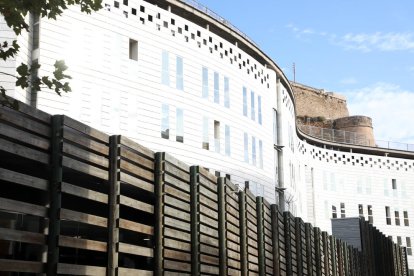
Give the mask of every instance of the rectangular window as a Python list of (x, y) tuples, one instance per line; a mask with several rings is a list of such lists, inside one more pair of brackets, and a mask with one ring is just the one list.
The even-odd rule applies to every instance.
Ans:
[(184, 90), (183, 77), (183, 61), (182, 57), (177, 56), (176, 59), (176, 88), (179, 90)]
[(368, 207), (368, 222), (371, 224), (373, 224), (373, 213), (372, 206), (370, 205), (366, 206)]
[(244, 161), (248, 163), (249, 163), (249, 158), (248, 143), (248, 134), (246, 133), (244, 133)]
[(410, 256), (412, 255), (412, 250), (411, 241), (410, 237), (406, 237), (406, 245), (407, 255), (411, 255)]
[(39, 48), (40, 36), (40, 25), (39, 27), (40, 18), (39, 14), (33, 14), (33, 27), (32, 40), (33, 50), (35, 50)]
[(244, 86), (243, 88), (243, 115), (246, 116), (247, 116), (248, 112), (247, 97), (247, 90)]
[(208, 88), (208, 69), (205, 67), (203, 67), (202, 70), (202, 98), (208, 98), (209, 93)]
[(261, 96), (258, 96), (258, 122), (261, 126), (262, 124), (262, 116), (261, 101)]
[(391, 225), (391, 221), (390, 208), (389, 206), (385, 206), (386, 218), (386, 223), (387, 225)]
[(408, 211), (404, 211), (403, 213), (404, 219), (404, 224), (405, 226), (409, 226), (409, 224)]
[(215, 147), (215, 151), (218, 153), (220, 153), (220, 122), (218, 121), (214, 121), (214, 133)]
[(273, 141), (274, 145), (277, 145), (278, 143), (277, 138), (278, 140), (277, 136), (278, 134), (277, 125), (277, 111), (275, 110), (273, 110)]
[(162, 104), (162, 108), (161, 127), (161, 137), (165, 139), (169, 139), (169, 106), (165, 104)]
[(337, 210), (336, 206), (332, 205), (332, 218), (337, 218)]
[(256, 140), (254, 136), (252, 136), (252, 164), (255, 165), (256, 165)]
[(176, 141), (179, 142), (183, 143), (184, 141), (184, 121), (183, 110), (179, 108), (177, 108), (176, 111)]
[(345, 208), (345, 203), (340, 203), (341, 214), (341, 218), (345, 218), (346, 217)]
[(400, 224), (399, 211), (394, 211), (395, 215), (395, 223), (398, 227)]
[(392, 189), (395, 190), (397, 189), (397, 186), (396, 179), (392, 179)]
[(219, 103), (220, 102), (219, 97), (220, 97), (219, 92), (219, 74), (216, 72), (214, 72), (214, 101), (215, 103)]
[(228, 156), (230, 156), (231, 152), (230, 145), (230, 126), (226, 125), (225, 126), (225, 154)]
[(224, 105), (226, 108), (230, 108), (230, 103), (229, 86), (229, 81), (228, 77), (224, 77)]
[(209, 121), (207, 117), (203, 117), (203, 135), (202, 148), (208, 150), (209, 150), (209, 130), (208, 132), (209, 126)]
[(163, 50), (162, 53), (162, 84), (167, 85), (169, 85), (170, 81), (169, 80), (169, 54), (167, 51)]
[(251, 91), (251, 119), (254, 120), (255, 120), (255, 96), (253, 91)]
[(397, 243), (400, 247), (402, 245), (402, 241), (401, 236), (397, 236)]
[(263, 168), (263, 145), (262, 140), (259, 140), (259, 165), (262, 170)]
[(359, 204), (358, 207), (359, 216), (362, 217), (364, 216), (363, 205), (361, 204)]
[(136, 40), (130, 39), (129, 40), (129, 59), (131, 59), (137, 61), (138, 59), (138, 42)]
[(123, 0), (123, 4), (127, 6), (128, 6), (128, 0)]

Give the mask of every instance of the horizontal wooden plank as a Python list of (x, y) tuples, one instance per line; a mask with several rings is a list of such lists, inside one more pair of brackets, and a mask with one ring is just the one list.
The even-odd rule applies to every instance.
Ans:
[(200, 214), (200, 222), (205, 224), (209, 226), (210, 227), (217, 229), (218, 227), (218, 221), (210, 218), (211, 217), (206, 216), (202, 214)]
[(219, 248), (203, 244), (200, 244), (200, 253), (202, 254), (206, 254), (214, 256), (219, 256)]
[(217, 267), (219, 263), (219, 259), (217, 255), (216, 257), (203, 254), (201, 254), (200, 259), (201, 262), (204, 263), (208, 264), (217, 265)]
[(64, 115), (64, 125), (76, 130), (86, 135), (91, 137), (104, 143), (109, 143), (109, 135), (108, 135), (89, 126)]
[(96, 154), (90, 151), (88, 151), (79, 147), (77, 147), (68, 143), (63, 143), (63, 146), (62, 150), (64, 154), (70, 155), (75, 157), (78, 159), (82, 159), (82, 162), (89, 162), (102, 167), (109, 169), (109, 163), (108, 158), (109, 157)]
[(151, 159), (154, 159), (155, 157), (155, 156), (154, 152), (147, 148), (139, 144), (124, 136), (121, 136), (120, 141), (121, 145), (128, 147), (132, 149), (141, 153)]
[(164, 206), (164, 215), (165, 215), (189, 222), (190, 222), (190, 213), (188, 212), (183, 212), (169, 206)]
[(174, 176), (167, 174), (165, 174), (164, 177), (165, 185), (171, 185), (187, 193), (190, 193), (190, 186), (188, 182), (186, 182), (174, 177)]
[[(0, 273), (1, 271), (8, 272), (12, 272), (33, 273), (43, 273), (44, 271), (44, 264), (40, 262), (26, 261), (7, 259), (0, 259)], [(9, 274), (4, 274), (7, 275)]]
[(94, 251), (105, 252), (107, 251), (107, 243), (105, 242), (79, 238), (60, 235), (59, 238), (59, 246), (88, 250)]
[(190, 166), (174, 157), (170, 154), (169, 153), (165, 153), (165, 161), (173, 165), (183, 171), (187, 173), (189, 173)]
[(119, 249), (118, 247), (120, 253), (124, 253), (141, 256), (148, 257), (153, 257), (153, 255), (154, 253), (152, 248), (144, 247), (130, 244), (124, 243), (119, 243), (118, 245)]
[(95, 141), (85, 136), (82, 136), (72, 129), (64, 128), (63, 133), (63, 135), (64, 139), (68, 140), (89, 150), (99, 153), (103, 155), (109, 155), (109, 148), (107, 144), (100, 142)]
[(47, 208), (43, 206), (40, 206), (32, 204), (14, 200), (4, 198), (0, 198), (0, 210), (2, 210), (14, 213), (19, 213), (32, 215), (42, 217), (47, 217)]
[(145, 169), (137, 166), (131, 163), (121, 159), (120, 166), (121, 171), (128, 172), (129, 174), (138, 176), (150, 182), (153, 182), (154, 180), (154, 172), (151, 170)]
[(214, 266), (203, 264), (202, 265), (201, 263), (200, 268), (201, 273), (206, 273), (210, 274), (217, 275), (219, 274), (219, 270), (218, 266)]
[(169, 205), (178, 209), (180, 209), (183, 211), (190, 212), (190, 204), (187, 203), (181, 200), (177, 199), (174, 198), (168, 195), (164, 195), (164, 203)]
[(17, 230), (5, 228), (0, 228), (0, 240), (14, 241), (26, 243), (42, 245), (46, 245), (46, 237), (44, 234)]
[(164, 256), (165, 258), (177, 260), (187, 262), (191, 262), (191, 254), (174, 250), (168, 249), (164, 249)]
[(58, 263), (57, 269), (57, 273), (59, 274), (72, 275), (85, 275), (98, 276), (105, 275), (106, 271), (106, 267), (91, 266), (83, 265), (72, 264)]
[(117, 270), (118, 271), (117, 275), (120, 276), (124, 275), (126, 276), (133, 275), (146, 276), (150, 276), (154, 275), (153, 271), (142, 270), (129, 268), (118, 267)]
[(79, 222), (98, 226), (103, 227), (107, 227), (107, 219), (103, 217), (93, 215), (89, 214), (66, 209), (61, 209), (60, 212), (60, 218), (63, 220), (67, 220)]
[(191, 243), (180, 241), (174, 240), (169, 238), (165, 238), (164, 241), (164, 246), (171, 249), (184, 251), (189, 253), (190, 251), (191, 253)]
[(217, 191), (218, 187), (216, 183), (217, 182), (211, 182), (210, 179), (209, 179), (202, 175), (200, 175), (199, 180), (200, 184), (206, 188), (208, 189), (215, 194), (217, 194)]
[(140, 179), (134, 176), (124, 172), (121, 172), (120, 175), (120, 179), (123, 183), (131, 185), (140, 189), (141, 189), (154, 193), (154, 186), (151, 182)]
[(124, 219), (120, 218), (119, 221), (119, 227), (125, 229), (136, 232), (150, 235), (154, 235), (154, 227), (139, 223)]
[(164, 224), (167, 226), (173, 227), (179, 229), (189, 232), (191, 227), (190, 228), (190, 224), (188, 222), (184, 222), (174, 218), (168, 217), (164, 217)]
[(137, 153), (138, 152), (133, 151), (126, 147), (121, 146), (120, 151), (121, 158), (125, 160), (127, 162), (131, 161), (150, 170), (154, 170), (154, 162), (153, 158), (149, 159), (142, 156)]
[(186, 182), (189, 182), (190, 180), (190, 176), (188, 172), (180, 170), (180, 169), (167, 162), (165, 164), (165, 172), (170, 174), (177, 178), (178, 178)]
[(169, 227), (164, 227), (164, 236), (167, 237), (176, 238), (174, 239), (182, 240), (187, 242), (191, 242), (191, 234), (180, 230), (173, 229)]
[(216, 192), (212, 192), (212, 191), (206, 188), (202, 185), (200, 185), (200, 194), (201, 194), (208, 198), (212, 201), (217, 202), (218, 200), (218, 194)]
[(152, 214), (154, 213), (154, 206), (150, 204), (145, 203), (122, 195), (120, 197), (120, 204), (142, 211)]
[[(174, 270), (178, 271), (191, 272), (191, 264), (187, 263), (174, 261), (170, 260), (164, 260), (164, 269), (167, 270)], [(180, 273), (179, 275), (181, 275)]]
[(63, 182), (65, 183), (62, 183), (62, 192), (68, 194), (87, 199), (107, 204), (108, 202), (108, 195), (88, 189), (77, 186), (67, 183)]
[(217, 179), (218, 179), (215, 175), (211, 173), (202, 167), (199, 166), (198, 169), (199, 169), (199, 173), (204, 176), (204, 177), (208, 179), (213, 183), (217, 183)]
[(175, 197), (179, 198), (179, 199), (184, 201), (185, 202), (190, 203), (190, 194), (181, 191), (169, 185), (165, 185), (164, 188), (164, 192)]
[(0, 123), (0, 133), (4, 136), (12, 138), (14, 140), (18, 140), (20, 144), (21, 143), (27, 144), (45, 151), (49, 149), (50, 145), (50, 141), (40, 136), (34, 135), (26, 131), (21, 130), (13, 127), (9, 125), (3, 124)]
[(108, 180), (108, 171), (104, 170), (88, 164), (73, 159), (66, 156), (63, 156), (62, 160), (62, 164), (64, 167), (72, 169), (83, 173), (89, 175), (105, 180)]
[(50, 127), (49, 125), (50, 119), (46, 122), (40, 122), (29, 119), (26, 117), (13, 110), (6, 108), (0, 108), (0, 119), (14, 125), (45, 137), (50, 137), (51, 133)]
[(50, 157), (47, 153), (24, 146), (9, 141), (4, 139), (0, 138), (0, 151), (8, 152), (9, 153), (25, 158), (39, 162), (44, 164), (48, 164), (49, 162), (49, 157)]
[(48, 181), (44, 179), (39, 178), (24, 174), (9, 170), (2, 168), (0, 168), (0, 180), (2, 180), (29, 187), (30, 187), (45, 191), (48, 189)]
[(34, 120), (41, 121), (47, 124), (50, 122), (52, 116), (49, 114), (37, 108), (23, 103), (19, 101), (18, 100), (19, 104), (17, 112), (25, 115), (29, 118)]

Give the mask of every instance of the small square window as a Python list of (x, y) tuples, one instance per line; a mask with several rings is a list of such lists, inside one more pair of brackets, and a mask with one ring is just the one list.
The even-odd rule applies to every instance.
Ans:
[(193, 39), (195, 39), (195, 34), (191, 33), (191, 39), (195, 40)]
[(156, 18), (159, 19), (161, 19), (161, 17), (160, 13), (157, 13), (157, 14)]
[(171, 25), (175, 25), (175, 19), (171, 19)]
[(164, 20), (163, 25), (165, 28), (168, 28), (168, 23), (169, 22), (165, 21)]
[(146, 13), (145, 12), (145, 7), (144, 6), (140, 6), (140, 12)]
[(396, 190), (397, 188), (397, 186), (396, 179), (392, 179), (392, 189)]
[(137, 10), (134, 8), (132, 8), (131, 11), (132, 14), (135, 15), (137, 14)]
[(148, 15), (148, 21), (152, 22), (153, 20), (153, 16), (152, 15)]
[(119, 2), (118, 1), (114, 1), (114, 6), (115, 8), (119, 8)]
[(178, 27), (178, 33), (181, 34), (182, 34), (182, 28), (180, 27)]
[(185, 29), (184, 27), (185, 31), (188, 31), (188, 25), (185, 25)]
[(140, 16), (140, 20), (142, 24), (145, 24), (145, 19), (141, 17)]
[(124, 16), (127, 18), (128, 18), (128, 12), (127, 11), (123, 11)]
[(201, 32), (199, 31), (197, 31), (197, 36), (200, 37), (201, 36)]
[(209, 37), (209, 42), (212, 43), (212, 37)]
[(123, 0), (123, 4), (127, 6), (128, 6), (128, 0)]
[(137, 61), (138, 59), (138, 42), (136, 40), (130, 39), (129, 40), (129, 59)]

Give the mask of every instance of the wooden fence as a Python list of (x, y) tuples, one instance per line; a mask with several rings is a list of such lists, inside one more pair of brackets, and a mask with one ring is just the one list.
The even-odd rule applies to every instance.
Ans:
[(271, 205), (261, 197), (256, 197), (248, 190), (249, 182), (242, 192), (228, 179), (215, 177), (202, 167), (187, 165), (166, 153), (156, 153), (122, 136), (110, 136), (65, 116), (53, 116), (21, 104), (19, 111), (0, 106), (0, 275), (13, 275), (20, 273), (56, 275), (285, 275), (337, 276), (360, 275), (408, 275), (405, 249), (399, 247), (366, 222), (361, 222), (364, 250), (361, 252), (287, 212), (281, 213), (276, 205)]

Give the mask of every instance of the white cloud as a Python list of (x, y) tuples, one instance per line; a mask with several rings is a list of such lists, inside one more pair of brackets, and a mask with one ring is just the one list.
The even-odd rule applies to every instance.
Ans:
[(341, 37), (336, 42), (343, 47), (347, 49), (363, 51), (364, 52), (369, 52), (374, 50), (383, 51), (395, 51), (410, 50), (414, 50), (414, 33), (385, 33), (377, 32), (372, 34), (360, 33), (355, 34), (353, 33), (349, 33)]
[(339, 82), (342, 84), (347, 85), (355, 84), (359, 82), (355, 79), (357, 78), (351, 77), (343, 79)]
[(402, 89), (397, 85), (386, 83), (377, 83), (371, 86), (346, 92), (348, 100), (348, 106), (352, 115), (363, 115), (371, 117), (373, 120), (374, 131), (376, 139), (381, 140), (387, 140), (414, 144), (414, 130), (413, 126), (414, 110), (413, 106), (414, 100), (414, 91), (409, 91)]

